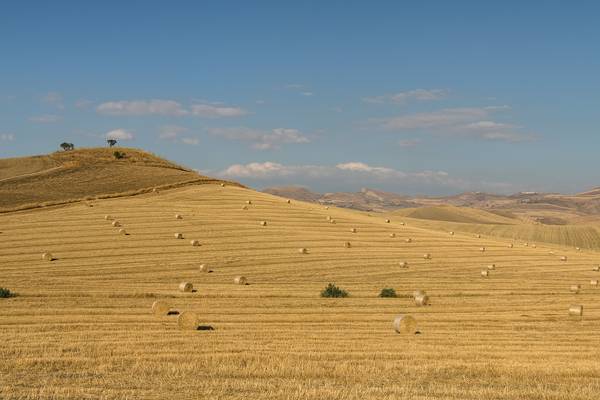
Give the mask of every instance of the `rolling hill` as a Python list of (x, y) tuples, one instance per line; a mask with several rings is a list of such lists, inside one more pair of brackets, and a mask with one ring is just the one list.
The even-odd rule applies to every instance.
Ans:
[[(600, 365), (597, 361), (600, 314), (600, 289), (589, 282), (600, 277), (592, 268), (600, 262), (600, 253), (552, 245), (507, 247), (511, 240), (442, 231), (416, 225), (417, 221), (433, 223), (437, 221), (393, 215), (389, 223), (380, 215), (284, 199), (233, 185), (222, 186), (208, 182), (133, 196), (98, 199), (83, 203), (0, 214), (0, 285), (18, 293), (17, 297), (0, 300), (0, 397), (4, 399), (120, 399), (209, 398), (220, 399), (400, 399), (593, 399), (600, 388)], [(151, 307), (155, 300), (165, 300), (173, 310), (197, 312), (204, 330), (184, 331), (177, 329), (177, 316), (152, 316)], [(395, 334), (391, 322), (397, 314), (411, 314), (417, 319), (419, 335)], [(346, 299), (322, 299), (318, 293), (331, 281), (351, 293)], [(489, 227), (506, 217), (469, 212), (462, 217)], [(417, 288), (428, 292), (431, 305), (418, 307), (410, 295)], [(583, 318), (567, 316), (570, 304), (584, 305)], [(396, 288), (398, 298), (378, 298), (381, 288)], [(177, 287), (183, 281), (193, 282), (196, 293), (181, 293)], [(129, 234), (121, 236), (105, 215), (112, 215)], [(248, 278), (249, 286), (234, 285), (233, 278), (242, 275)], [(573, 283), (583, 285), (578, 295), (568, 290)], [(43, 251), (53, 253), (55, 261), (41, 260)], [(480, 273), (491, 264), (496, 265), (486, 278)], [(200, 264), (208, 265), (213, 273), (200, 272)], [(189, 240), (198, 240), (201, 246), (192, 246)], [(184, 240), (173, 237), (182, 232)]]
[[(0, 160), (0, 212), (73, 202), (101, 197), (112, 197), (145, 192), (150, 190), (194, 183), (212, 183), (221, 181), (202, 176), (191, 170), (177, 165), (142, 150), (126, 148), (93, 148), (54, 153), (49, 155), (6, 159)], [(115, 150), (125, 154), (124, 158), (118, 160), (112, 155)]]

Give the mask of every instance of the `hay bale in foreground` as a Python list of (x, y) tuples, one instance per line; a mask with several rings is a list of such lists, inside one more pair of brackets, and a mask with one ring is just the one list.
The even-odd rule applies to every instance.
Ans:
[(53, 261), (54, 259), (53, 255), (49, 252), (44, 252), (42, 255), (42, 260), (49, 261)]
[(570, 316), (575, 316), (582, 317), (583, 313), (583, 306), (581, 305), (570, 305), (569, 309), (568, 311)]
[(263, 226), (267, 226), (267, 222), (265, 221), (260, 221), (260, 225)]
[(390, 223), (391, 222), (390, 219), (386, 219), (385, 221), (386, 223)]
[(593, 286), (598, 286), (599, 282), (598, 280), (590, 280), (590, 285)]
[(178, 327), (182, 330), (197, 330), (199, 325), (199, 319), (196, 313), (189, 311), (185, 311), (178, 315), (177, 321)]
[(481, 273), (480, 273), (482, 277), (488, 277), (489, 275), (489, 271), (487, 270), (482, 270)]
[(481, 238), (481, 236), (482, 235), (478, 234), (474, 237), (479, 238)]
[(201, 264), (199, 267), (199, 271), (202, 272), (207, 273), (209, 272), (209, 268), (208, 265), (204, 264)]
[(449, 233), (450, 235), (454, 235), (454, 231), (450, 231)]
[(113, 221), (112, 224), (113, 227), (120, 227), (121, 225), (119, 221)]
[(104, 218), (106, 220), (112, 220), (113, 218), (113, 217), (109, 215), (105, 215)]
[(399, 267), (402, 268), (408, 268), (408, 262), (404, 261), (400, 262), (399, 263)]
[(581, 251), (581, 248), (580, 247), (576, 247), (577, 252), (578, 251)]
[(225, 184), (223, 183), (220, 184), (221, 187), (225, 187)]
[(247, 200), (246, 203), (246, 204), (251, 205), (252, 203), (252, 201), (251, 200)]
[(247, 278), (243, 276), (239, 276), (234, 278), (234, 283), (238, 285), (247, 285)]
[(480, 247), (479, 251), (481, 252), (485, 252), (486, 250), (486, 248), (484, 247)]
[(391, 233), (389, 234), (390, 238), (395, 238), (396, 236), (396, 234), (395, 233)]
[(332, 224), (335, 224), (336, 222), (336, 220), (335, 219), (331, 219), (329, 222)]
[(193, 288), (193, 284), (190, 282), (183, 282), (179, 284), (179, 290), (182, 292), (192, 292)]
[(419, 296), (421, 296), (426, 294), (426, 292), (422, 290), (415, 290), (413, 293), (413, 298), (415, 298)]
[(351, 247), (351, 243), (349, 242), (345, 242), (344, 245), (345, 248), (349, 248)]
[(180, 220), (184, 218), (179, 214), (175, 214), (175, 219), (176, 219)]
[(357, 231), (357, 229), (355, 228), (351, 228), (350, 232), (351, 230), (351, 233), (356, 233)]
[(289, 199), (285, 202), (287, 202), (287, 204), (291, 204), (291, 200)]
[(408, 238), (406, 239), (405, 240), (406, 243), (411, 243), (412, 241), (412, 239), (410, 238)]
[(487, 269), (490, 270), (495, 270), (495, 266), (496, 268), (495, 264), (491, 264), (487, 266)]
[(200, 242), (197, 240), (191, 240), (190, 242), (191, 246), (198, 247), (196, 246), (200, 246)]
[(400, 225), (403, 226), (405, 225), (405, 222), (400, 222)]
[(511, 243), (507, 246), (510, 248), (513, 248), (514, 246), (515, 245)]
[(393, 323), (393, 327), (396, 333), (401, 334), (415, 334), (417, 331), (417, 324), (416, 319), (409, 315), (399, 315), (395, 317)]
[(152, 313), (158, 316), (166, 315), (168, 314), (170, 310), (170, 306), (166, 302), (161, 300), (156, 300), (152, 305)]
[(571, 292), (576, 294), (579, 293), (580, 289), (581, 289), (581, 285), (577, 284), (570, 286), (570, 290)]
[(592, 268), (592, 272), (593, 271), (599, 272), (600, 270), (600, 266), (595, 266)]
[(431, 259), (431, 254), (429, 253), (425, 253), (423, 256), (424, 259)]
[(566, 262), (567, 261), (567, 257), (566, 256), (562, 256), (560, 259), (560, 261)]
[(425, 294), (420, 294), (422, 295), (415, 296), (414, 301), (415, 299), (415, 305), (418, 306), (426, 306), (429, 302), (429, 297)]
[(308, 249), (306, 248), (300, 248), (299, 251), (300, 254), (306, 254), (308, 253)]
[(118, 233), (122, 235), (128, 235), (127, 231), (125, 229), (121, 228), (122, 229), (119, 229)]
[(183, 234), (181, 233), (175, 233), (174, 236), (177, 239), (183, 239)]
[(248, 207), (244, 205), (242, 208), (242, 210), (248, 210)]
[(157, 188), (153, 188), (152, 191), (154, 193), (159, 193), (159, 190)]

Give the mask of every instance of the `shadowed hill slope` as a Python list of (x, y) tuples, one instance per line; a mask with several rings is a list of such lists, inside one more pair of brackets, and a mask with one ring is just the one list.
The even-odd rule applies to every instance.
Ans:
[[(166, 187), (191, 183), (208, 183), (221, 181), (202, 176), (191, 170), (177, 165), (144, 151), (127, 148), (93, 148), (62, 152), (57, 152), (49, 155), (7, 159), (0, 160), (0, 211), (4, 211), (65, 203), (87, 199), (134, 194), (158, 187)], [(113, 155), (114, 150), (125, 154), (124, 158), (116, 159)]]

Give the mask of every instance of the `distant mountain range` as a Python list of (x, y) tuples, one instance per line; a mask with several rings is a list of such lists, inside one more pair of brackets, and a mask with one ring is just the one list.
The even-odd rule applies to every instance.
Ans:
[(566, 195), (555, 193), (522, 192), (510, 195), (500, 195), (481, 192), (467, 192), (456, 195), (441, 197), (409, 196), (367, 188), (363, 188), (359, 192), (315, 193), (303, 187), (293, 186), (273, 187), (262, 190), (265, 192), (287, 198), (366, 211), (384, 212), (404, 208), (416, 208), (428, 206), (440, 206), (449, 205), (461, 207), (471, 207), (495, 212), (514, 215), (547, 224), (562, 224), (580, 217), (594, 215), (600, 215), (600, 187), (587, 192), (571, 195)]

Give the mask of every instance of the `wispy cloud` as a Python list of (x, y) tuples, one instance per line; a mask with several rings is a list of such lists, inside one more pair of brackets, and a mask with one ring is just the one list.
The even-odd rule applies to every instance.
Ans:
[(30, 122), (43, 124), (54, 123), (58, 122), (62, 120), (62, 117), (58, 115), (50, 114), (45, 114), (43, 115), (33, 116), (29, 118)]
[(47, 104), (51, 105), (61, 110), (65, 108), (62, 95), (58, 92), (49, 92), (42, 97), (42, 101)]
[(190, 145), (198, 145), (200, 142), (199, 138), (187, 136), (181, 136), (190, 130), (185, 127), (174, 125), (168, 125), (166, 126), (162, 126), (159, 130), (159, 138), (162, 140), (168, 140), (174, 142), (182, 143)]
[(76, 108), (83, 109), (87, 109), (91, 107), (93, 103), (91, 100), (85, 99), (77, 99), (74, 104)]
[(284, 144), (297, 144), (310, 142), (309, 138), (297, 129), (285, 128), (278, 128), (267, 131), (260, 130), (244, 127), (232, 127), (228, 128), (208, 128), (209, 134), (222, 137), (230, 140), (243, 141), (251, 143), (251, 147), (258, 150), (263, 150), (276, 149), (280, 147)]
[(404, 104), (411, 101), (433, 101), (442, 99), (448, 95), (448, 91), (443, 89), (417, 89), (413, 90), (380, 96), (365, 97), (361, 99), (365, 102), (373, 104), (382, 104), (387, 103)]
[(0, 141), (14, 141), (15, 139), (15, 135), (12, 133), (1, 133), (0, 136)]
[(456, 136), (475, 137), (486, 140), (493, 140), (515, 142), (533, 140), (535, 135), (521, 132), (521, 127), (511, 124), (502, 123), (490, 120), (494, 113), (511, 109), (507, 106), (491, 106), (487, 107), (455, 108), (444, 109), (429, 112), (410, 114), (380, 119), (370, 120), (384, 130), (401, 132), (402, 131), (420, 131), (444, 135)]
[(106, 133), (105, 137), (107, 138), (105, 139), (111, 139), (127, 141), (128, 140), (133, 140), (135, 136), (132, 132), (121, 128), (113, 130), (112, 130)]
[(417, 146), (420, 142), (420, 139), (403, 139), (398, 141), (398, 145), (401, 147), (408, 148)]
[(187, 107), (178, 102), (173, 100), (155, 99), (149, 100), (117, 101), (104, 102), (98, 105), (96, 111), (100, 114), (114, 116), (146, 116), (150, 115), (179, 117), (184, 116), (194, 116), (212, 118), (240, 117), (248, 114), (248, 111), (238, 107), (233, 107), (221, 105), (217, 103), (209, 103), (193, 104)]

